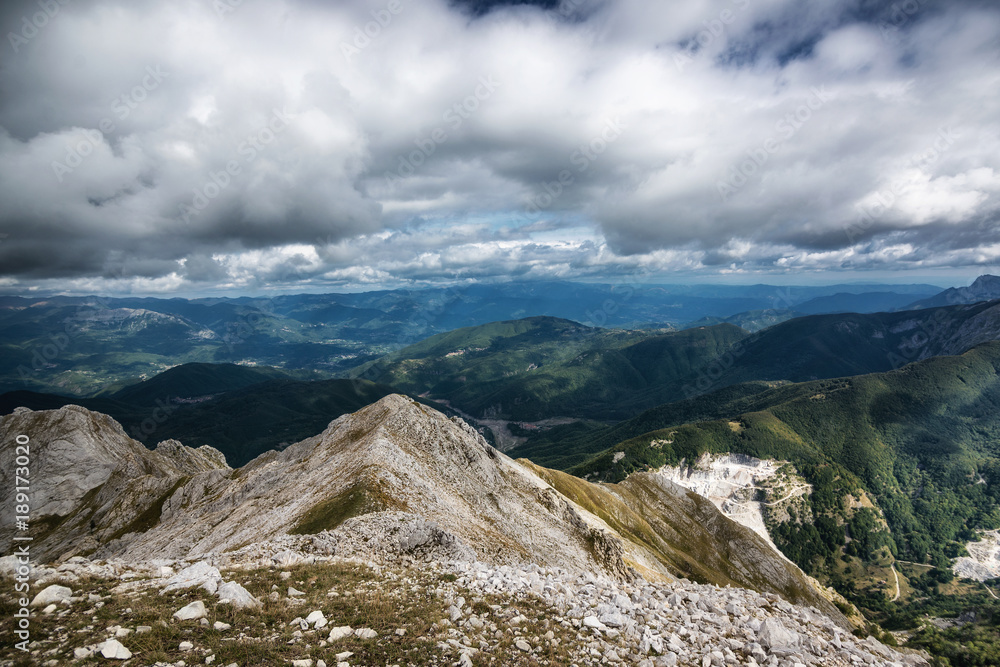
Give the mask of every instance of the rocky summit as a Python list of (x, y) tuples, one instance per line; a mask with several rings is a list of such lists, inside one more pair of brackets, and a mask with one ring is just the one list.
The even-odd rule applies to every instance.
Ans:
[[(32, 523), (35, 594), (57, 585), (34, 609), (38, 627), (32, 647), (37, 664), (61, 665), (66, 660), (130, 660), (129, 664), (458, 664), (808, 665), (925, 664), (923, 658), (852, 636), (844, 602), (808, 578), (754, 532), (727, 519), (711, 502), (656, 475), (634, 474), (619, 484), (596, 484), (504, 456), (467, 425), (402, 396), (394, 395), (332, 422), (323, 433), (232, 470), (216, 450), (167, 441), (151, 451), (134, 441), (111, 418), (73, 406), (38, 412), (22, 409), (0, 420), (0, 470), (13, 471), (15, 435), (31, 437)], [(14, 517), (5, 515), (0, 539), (10, 544)], [(7, 557), (0, 566), (9, 575), (18, 563)], [(15, 504), (5, 496), (4, 513)]]

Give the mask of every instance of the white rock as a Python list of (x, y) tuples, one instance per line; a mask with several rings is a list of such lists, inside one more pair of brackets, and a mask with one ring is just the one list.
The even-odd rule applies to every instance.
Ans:
[(339, 662), (347, 661), (351, 657), (355, 654), (350, 651), (345, 651), (335, 655), (335, 659)]
[(58, 608), (56, 604), (49, 604), (49, 605), (45, 607), (42, 611), (42, 613), (48, 615), (56, 611)]
[(353, 634), (353, 629), (349, 626), (339, 626), (331, 629), (328, 637), (328, 641), (335, 641), (344, 638)]
[(200, 586), (214, 594), (222, 577), (218, 569), (205, 561), (200, 561), (182, 570), (167, 580), (160, 594), (168, 592)]
[(305, 592), (298, 590), (293, 587), (289, 587), (287, 593), (289, 597), (300, 597), (305, 595)]
[(181, 641), (178, 647), (180, 651), (184, 652), (188, 652), (193, 650), (194, 646), (192, 642), (188, 641)]
[(313, 659), (298, 659), (291, 662), (292, 667), (313, 667)]
[(531, 652), (531, 647), (529, 643), (524, 640), (519, 639), (515, 643), (515, 647), (521, 651), (526, 652)]
[(288, 567), (303, 562), (304, 558), (300, 554), (287, 550), (272, 555), (271, 559), (274, 564), (279, 567)]
[(217, 620), (212, 627), (217, 631), (225, 631), (230, 630), (232, 626), (230, 624), (221, 622)]
[(797, 646), (799, 639), (798, 634), (789, 630), (778, 620), (773, 618), (768, 618), (763, 623), (759, 635), (759, 640), (762, 645), (772, 649), (777, 648), (784, 648)]
[(372, 639), (378, 636), (377, 632), (371, 629), (367, 628), (359, 628), (354, 631), (354, 635), (360, 639), (366, 640), (368, 639)]
[(64, 602), (69, 602), (72, 595), (72, 590), (67, 587), (59, 585), (51, 585), (39, 592), (33, 599), (30, 604), (31, 607), (45, 607), (51, 604), (56, 604)]
[(207, 613), (205, 605), (202, 601), (195, 601), (176, 611), (173, 615), (174, 618), (180, 621), (201, 619), (205, 617)]
[(89, 648), (85, 647), (79, 647), (74, 649), (74, 657), (78, 659), (84, 659), (92, 656), (94, 651)]
[(216, 594), (220, 599), (220, 603), (226, 601), (238, 609), (258, 608), (262, 606), (261, 602), (251, 594), (241, 584), (234, 582), (227, 582), (220, 585)]
[(325, 627), (328, 622), (321, 610), (317, 610), (310, 613), (305, 619), (306, 623), (313, 626), (317, 629)]
[(103, 657), (109, 659), (127, 660), (132, 657), (132, 653), (123, 645), (115, 639), (109, 639), (100, 645), (100, 652)]
[(601, 623), (608, 627), (619, 628), (626, 625), (626, 618), (621, 613), (612, 611), (604, 614), (598, 619)]

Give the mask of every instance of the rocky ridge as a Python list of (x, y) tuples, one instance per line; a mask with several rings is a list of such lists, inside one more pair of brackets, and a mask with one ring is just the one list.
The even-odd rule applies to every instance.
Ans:
[[(371, 527), (369, 541), (388, 542), (400, 553), (410, 555), (431, 549), (440, 557), (483, 561), (494, 565), (560, 567), (572, 572), (599, 572), (616, 578), (670, 581), (682, 577), (719, 585), (743, 586), (780, 595), (793, 602), (814, 605), (846, 627), (847, 622), (826, 595), (754, 533), (723, 517), (709, 502), (665, 480), (640, 473), (618, 485), (593, 484), (504, 456), (461, 419), (451, 419), (406, 397), (393, 394), (357, 412), (335, 419), (322, 434), (260, 457), (237, 471), (228, 468), (216, 450), (163, 442), (153, 453), (129, 438), (111, 418), (71, 406), (46, 413), (21, 410), (0, 420), (2, 443), (13, 443), (15, 434), (30, 434), (33, 444), (35, 492), (33, 553), (42, 562), (76, 556), (137, 562), (160, 558), (199, 558), (236, 550), (288, 534), (316, 534), (350, 521)], [(10, 463), (13, 447), (0, 447), (0, 464)]]
[[(403, 640), (387, 638), (382, 615), (359, 627), (366, 605), (347, 613), (324, 597), (312, 597), (316, 583), (354, 562), (367, 568), (358, 585), (370, 594), (388, 597), (411, 617), (414, 604), (425, 604), (442, 618), (431, 627), (405, 626), (437, 651), (433, 660), (411, 664), (518, 664), (604, 664), (617, 661), (661, 664), (924, 664), (918, 659), (852, 637), (849, 624), (821, 590), (758, 535), (725, 517), (712, 502), (654, 473), (636, 473), (619, 484), (595, 484), (500, 454), (461, 419), (450, 419), (405, 397), (394, 395), (332, 422), (323, 433), (233, 471), (216, 450), (165, 442), (151, 452), (128, 438), (112, 419), (72, 406), (49, 412), (22, 410), (0, 420), (0, 464), (11, 462), (15, 434), (30, 434), (37, 502), (33, 505), (34, 553), (50, 565), (35, 568), (35, 591), (49, 584), (71, 587), (38, 604), (34, 613), (43, 624), (52, 615), (54, 639), (35, 648), (41, 662), (77, 657), (167, 656), (173, 665), (202, 643), (227, 656), (230, 642), (246, 642), (300, 660), (346, 662), (325, 649), (337, 640), (320, 638), (314, 623), (291, 630), (272, 621), (304, 603), (325, 614), (333, 627), (374, 628), (375, 635), (344, 640), (364, 655), (396, 655)], [(88, 623), (69, 636), (59, 622), (73, 618), (118, 618), (136, 596), (148, 602), (151, 589), (164, 593), (159, 606), (146, 604), (142, 623)], [(236, 636), (201, 635), (204, 619), (243, 628)], [(0, 558), (0, 571), (13, 571), (16, 561)], [(154, 628), (138, 642), (141, 627)]]

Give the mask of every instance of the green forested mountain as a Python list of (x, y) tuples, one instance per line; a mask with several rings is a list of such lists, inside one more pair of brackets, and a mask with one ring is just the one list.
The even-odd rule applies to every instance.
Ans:
[(588, 327), (564, 319), (540, 317), (461, 329), (432, 337), (356, 370), (356, 375), (437, 400), (442, 400), (476, 418), (491, 417), (528, 421), (563, 416), (621, 419), (676, 393), (679, 381), (706, 365), (748, 335), (736, 326), (724, 325), (675, 332), (607, 330)]
[(281, 379), (303, 379), (308, 373), (289, 371), (266, 367), (251, 367), (232, 364), (191, 363), (169, 369), (145, 381), (130, 385), (111, 394), (110, 398), (120, 401), (146, 405), (152, 404), (156, 399), (204, 397), (244, 388), (270, 380)]
[(534, 421), (559, 416), (608, 421), (624, 419), (652, 407), (739, 384), (762, 382), (801, 381), (888, 371), (913, 361), (938, 355), (960, 353), (981, 342), (1000, 338), (1000, 301), (908, 312), (860, 314), (815, 315), (786, 321), (752, 335), (728, 323), (673, 332), (602, 330), (559, 319), (540, 317), (465, 328), (432, 337), (356, 369), (355, 375), (448, 403), (476, 419), (497, 418), (519, 421)]
[[(786, 385), (760, 391), (760, 387), (732, 388), (679, 405), (662, 407), (620, 425), (615, 432), (623, 434), (654, 425), (660, 428), (625, 440), (570, 470), (573, 474), (617, 480), (634, 471), (695, 459), (704, 452), (732, 452), (790, 461), (813, 487), (804, 510), (771, 528), (776, 543), (803, 568), (851, 594), (854, 583), (846, 580), (844, 560), (887, 565), (894, 559), (925, 565), (945, 574), (950, 561), (974, 535), (975, 529), (1000, 527), (1000, 342), (989, 342), (960, 355), (931, 358), (888, 372)], [(862, 496), (874, 503), (870, 511), (858, 508)], [(705, 415), (700, 421), (687, 421), (688, 416)], [(883, 518), (887, 530), (878, 529)], [(611, 429), (600, 436), (612, 437)]]

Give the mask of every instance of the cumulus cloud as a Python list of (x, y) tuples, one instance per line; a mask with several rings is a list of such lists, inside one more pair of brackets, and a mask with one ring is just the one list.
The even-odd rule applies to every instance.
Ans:
[(485, 2), (388, 0), (195, 3), (95, 0), (69, 3), (5, 2), (1, 17), (6, 51), (0, 71), (0, 269), (5, 290), (141, 291), (382, 286), (515, 277), (595, 278), (640, 271), (647, 275), (971, 269), (998, 261), (1000, 192), (999, 10), (994, 3), (850, 0), (815, 5), (784, 0)]

